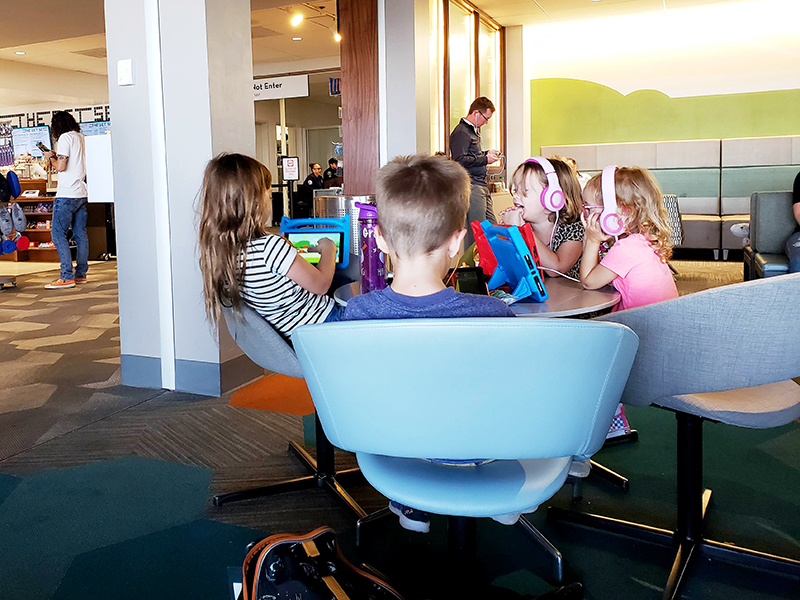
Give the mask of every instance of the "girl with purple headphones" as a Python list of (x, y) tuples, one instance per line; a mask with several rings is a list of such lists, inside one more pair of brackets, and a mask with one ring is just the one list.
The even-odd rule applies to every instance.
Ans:
[(567, 163), (555, 158), (532, 157), (517, 167), (512, 178), (512, 190), (514, 206), (500, 213), (501, 224), (522, 226), (526, 222), (531, 224), (542, 266), (546, 273), (552, 276), (565, 276), (578, 280), (580, 273), (580, 262), (583, 249), (584, 228), (580, 220), (582, 207), (581, 200), (581, 187), (573, 170)]

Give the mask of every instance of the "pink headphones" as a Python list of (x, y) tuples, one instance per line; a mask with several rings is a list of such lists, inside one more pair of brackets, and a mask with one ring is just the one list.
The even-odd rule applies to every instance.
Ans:
[(544, 171), (547, 179), (547, 185), (542, 192), (540, 199), (544, 208), (550, 211), (555, 212), (561, 209), (565, 203), (564, 193), (561, 189), (556, 172), (550, 161), (543, 157), (531, 157), (524, 162), (534, 162), (540, 165)]
[(602, 230), (608, 234), (616, 236), (623, 232), (624, 226), (620, 217), (617, 212), (617, 208), (615, 182), (616, 165), (610, 165), (603, 168), (601, 179), (601, 193), (603, 204), (603, 210), (600, 216), (599, 222)]

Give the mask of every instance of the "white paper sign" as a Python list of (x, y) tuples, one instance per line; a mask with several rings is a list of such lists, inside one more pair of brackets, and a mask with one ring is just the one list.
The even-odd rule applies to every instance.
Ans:
[(253, 79), (254, 101), (269, 100), (288, 98), (303, 97), (309, 96), (309, 88), (308, 75), (291, 76)]
[(299, 164), (299, 157), (282, 157), (282, 163), (283, 179), (286, 181), (297, 181), (300, 179)]
[(114, 203), (111, 133), (103, 135), (89, 136), (85, 137), (85, 153), (87, 180), (88, 202), (93, 203)]

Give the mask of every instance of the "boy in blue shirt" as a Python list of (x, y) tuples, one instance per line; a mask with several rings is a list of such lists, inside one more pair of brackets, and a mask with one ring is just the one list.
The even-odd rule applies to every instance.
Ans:
[(394, 279), (390, 287), (352, 298), (345, 308), (344, 320), (420, 318), (515, 316), (505, 303), (493, 297), (460, 293), (444, 285), (443, 280), (459, 253), (466, 233), (465, 224), (469, 204), (470, 182), (467, 172), (457, 163), (442, 157), (415, 155), (395, 158), (379, 171), (376, 179), (378, 219), (376, 234), (378, 247), (391, 258)]
[[(502, 301), (492, 297), (461, 293), (444, 285), (443, 280), (460, 249), (466, 233), (465, 224), (469, 206), (470, 180), (466, 170), (457, 163), (443, 157), (416, 155), (396, 158), (379, 170), (376, 181), (378, 221), (375, 233), (378, 247), (391, 258), (394, 276), (391, 287), (357, 296), (348, 301), (342, 320), (514, 316), (510, 308)], [(403, 528), (424, 533), (429, 531), (430, 521), (426, 513), (390, 500), (389, 510), (398, 515)], [(462, 461), (436, 460), (453, 465), (476, 466), (483, 461)], [(498, 518), (501, 522), (516, 521), (516, 516)]]

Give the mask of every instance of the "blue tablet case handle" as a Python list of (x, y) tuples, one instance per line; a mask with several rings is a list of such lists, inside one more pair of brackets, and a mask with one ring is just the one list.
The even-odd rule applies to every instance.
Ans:
[(539, 271), (518, 227), (503, 227), (493, 225), (486, 219), (481, 225), (497, 261), (497, 266), (488, 283), (488, 288), (492, 290), (506, 283), (513, 289), (512, 294), (520, 299), (531, 297), (535, 301), (542, 302), (548, 299), (548, 295), (541, 278)]
[(342, 262), (336, 265), (336, 269), (346, 269), (349, 263), (350, 247), (350, 215), (346, 215), (341, 218), (316, 218), (290, 219), (285, 216), (281, 217), (280, 232), (281, 236), (286, 233), (322, 233), (339, 232), (343, 233), (343, 243)]

